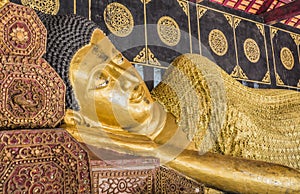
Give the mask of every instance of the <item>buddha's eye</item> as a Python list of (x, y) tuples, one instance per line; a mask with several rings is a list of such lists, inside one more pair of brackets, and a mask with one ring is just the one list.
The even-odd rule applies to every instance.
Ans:
[(105, 87), (109, 84), (110, 80), (110, 77), (106, 75), (103, 73), (100, 74), (100, 75), (95, 78), (95, 87), (96, 89), (100, 89)]
[(118, 65), (122, 65), (124, 62), (124, 57), (121, 55), (123, 54), (119, 54), (115, 56), (112, 60), (114, 63)]

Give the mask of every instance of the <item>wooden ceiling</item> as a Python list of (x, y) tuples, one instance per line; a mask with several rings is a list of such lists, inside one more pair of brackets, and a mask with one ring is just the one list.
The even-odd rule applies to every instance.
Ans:
[(271, 25), (280, 22), (293, 27), (300, 29), (300, 0), (194, 0), (190, 0), (194, 2), (209, 1), (220, 4), (224, 6), (243, 11), (248, 13), (257, 15), (261, 16), (264, 20), (266, 24), (270, 24)]

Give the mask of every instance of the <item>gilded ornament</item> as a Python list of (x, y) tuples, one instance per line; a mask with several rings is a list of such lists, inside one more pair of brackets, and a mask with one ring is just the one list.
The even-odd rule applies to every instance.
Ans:
[(221, 56), (225, 55), (228, 49), (228, 43), (226, 38), (223, 32), (217, 29), (213, 29), (209, 34), (208, 38), (210, 47), (214, 53), (220, 56)]
[(180, 29), (176, 21), (172, 18), (168, 16), (164, 16), (160, 18), (157, 23), (157, 28), (158, 34), (162, 42), (169, 46), (174, 46), (178, 44), (180, 40), (181, 36), (181, 34)]
[(232, 28), (233, 26), (233, 16), (229, 14), (225, 14), (224, 12), (224, 16), (230, 25)]
[(7, 3), (0, 11), (0, 21), (1, 19), (0, 28), (0, 37), (2, 37), (0, 40), (0, 53), (7, 55), (15, 55), (31, 57), (35, 59), (41, 57), (45, 53), (46, 49), (46, 42), (47, 32), (45, 27), (36, 14), (33, 10), (27, 7), (11, 3)]
[(1, 166), (0, 175), (1, 179), (0, 188), (0, 193), (79, 193), (91, 193), (90, 174), (90, 167), (88, 154), (78, 142), (67, 132), (61, 129), (42, 129), (38, 130), (13, 130), (0, 132), (0, 139), (1, 143), (0, 150), (0, 156)]
[(262, 35), (264, 36), (264, 25), (259, 23), (256, 23), (256, 25)]
[(199, 19), (206, 13), (207, 9), (208, 8), (204, 8), (199, 5), (197, 5), (197, 11), (198, 19)]
[(260, 50), (258, 44), (255, 42), (256, 41), (250, 38), (249, 38), (245, 40), (243, 45), (244, 49), (244, 53), (248, 60), (253, 63), (257, 63), (259, 61), (260, 57)]
[(294, 66), (294, 59), (293, 54), (290, 50), (289, 48), (285, 47), (283, 47), (280, 52), (280, 58), (283, 65), (287, 70), (291, 70)]
[(247, 75), (243, 72), (242, 68), (238, 65), (234, 67), (234, 69), (230, 75), (231, 76), (234, 78), (243, 79), (248, 79)]
[(65, 86), (63, 81), (50, 65), (44, 59), (32, 60), (31, 58), (23, 57), (24, 58), (8, 56), (10, 57), (1, 56), (0, 61), (0, 66), (2, 66), (0, 73), (0, 88), (1, 94), (0, 113), (0, 128), (4, 129), (13, 128), (27, 128), (50, 127), (55, 127), (64, 118), (65, 94)]
[(132, 31), (134, 26), (134, 22), (133, 17), (130, 11), (127, 7), (122, 4), (116, 2), (108, 4), (104, 11), (104, 20), (107, 27), (114, 35), (121, 37), (125, 37), (129, 35)]
[(233, 22), (233, 27), (236, 28), (239, 24), (241, 20), (242, 19), (234, 17)]
[(133, 62), (144, 63), (145, 63), (157, 66), (161, 66), (160, 62), (157, 59), (149, 48), (148, 47), (146, 52), (146, 48), (143, 48), (143, 50), (139, 52), (139, 53), (133, 60)]
[(290, 34), (296, 45), (300, 45), (300, 35), (291, 33), (292, 34)]
[(276, 84), (279, 85), (285, 85), (285, 84), (277, 72), (275, 74), (276, 80)]
[(269, 83), (271, 82), (270, 71), (267, 71), (267, 72), (264, 77), (263, 76), (262, 82)]
[(177, 1), (182, 9), (183, 9), (184, 13), (188, 16), (188, 11), (189, 13), (188, 8), (189, 10), (188, 6), (188, 2), (185, 0), (177, 0)]
[(24, 6), (28, 6), (32, 8), (40, 11), (44, 13), (49, 14), (56, 15), (58, 12), (60, 8), (60, 0), (21, 0), (21, 2)]
[(271, 39), (273, 39), (277, 33), (278, 29), (276, 28), (270, 27), (271, 29)]

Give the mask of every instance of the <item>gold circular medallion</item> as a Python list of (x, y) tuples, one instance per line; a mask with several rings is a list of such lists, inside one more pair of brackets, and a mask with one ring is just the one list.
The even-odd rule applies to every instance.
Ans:
[(294, 66), (294, 58), (292, 53), (289, 48), (285, 47), (283, 47), (280, 52), (280, 58), (283, 65), (286, 69), (291, 70)]
[(169, 46), (174, 46), (178, 44), (180, 40), (181, 34), (180, 29), (176, 21), (172, 18), (168, 16), (164, 16), (160, 18), (157, 23), (157, 28), (158, 34), (162, 42)]
[(115, 3), (111, 3), (105, 8), (104, 13), (104, 20), (107, 27), (113, 34), (120, 37), (124, 37), (129, 35), (132, 31), (134, 26), (134, 22), (133, 17), (129, 9), (123, 5), (119, 3), (113, 2)]
[(258, 44), (255, 42), (256, 41), (250, 38), (249, 38), (244, 41), (244, 53), (248, 60), (253, 63), (257, 63), (259, 61), (260, 57), (260, 50)]
[(213, 52), (218, 55), (221, 56), (225, 55), (228, 49), (228, 43), (226, 38), (223, 32), (217, 29), (213, 29), (209, 34), (209, 38), (208, 36), (209, 41), (209, 45)]
[(21, 0), (21, 2), (24, 6), (28, 6), (32, 8), (40, 11), (44, 13), (49, 14), (56, 15), (58, 13), (60, 6), (60, 1), (58, 0), (25, 0)]

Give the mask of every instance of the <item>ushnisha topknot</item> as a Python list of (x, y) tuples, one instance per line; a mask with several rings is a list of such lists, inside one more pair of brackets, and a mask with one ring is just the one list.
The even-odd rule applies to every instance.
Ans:
[(64, 81), (66, 86), (66, 108), (72, 109), (77, 111), (80, 109), (75, 97), (71, 84), (69, 80), (69, 69), (72, 58), (77, 51), (81, 48), (89, 43), (93, 32), (97, 28), (99, 28), (95, 23), (81, 16), (75, 15), (56, 15), (56, 16), (44, 14), (40, 12), (37, 13), (47, 30), (47, 43), (46, 54), (43, 56), (48, 62), (56, 71), (61, 77)]

